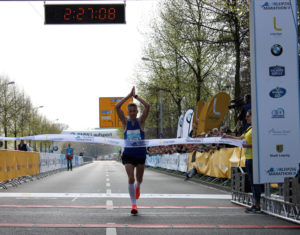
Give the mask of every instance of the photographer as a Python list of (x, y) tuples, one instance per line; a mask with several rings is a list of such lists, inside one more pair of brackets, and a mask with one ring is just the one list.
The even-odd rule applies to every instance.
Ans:
[(246, 118), (246, 114), (248, 110), (251, 110), (251, 96), (252, 95), (248, 94), (244, 96), (244, 98), (230, 101), (235, 104), (229, 106), (228, 108), (231, 109), (233, 108), (237, 110), (240, 110), (240, 113), (238, 117), (238, 121), (235, 130), (237, 135), (246, 131), (250, 125), (247, 122)]

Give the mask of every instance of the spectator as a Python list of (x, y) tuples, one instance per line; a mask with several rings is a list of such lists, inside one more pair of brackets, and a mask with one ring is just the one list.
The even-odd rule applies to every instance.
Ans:
[(224, 134), (222, 138), (230, 138), (234, 139), (243, 140), (244, 141), (243, 146), (245, 148), (246, 164), (245, 162), (246, 168), (246, 170), (251, 187), (253, 196), (253, 205), (251, 208), (247, 208), (245, 212), (250, 212), (259, 213), (260, 211), (260, 207), (261, 189), (259, 184), (254, 184), (253, 181), (253, 162), (252, 141), (252, 125), (251, 127), (252, 121), (252, 117), (251, 110), (248, 110), (246, 116), (247, 121), (249, 125), (250, 125), (246, 131), (243, 135), (239, 137), (235, 137), (228, 135)]
[(29, 145), (24, 142), (24, 140), (21, 140), (19, 145), (18, 146), (18, 150), (21, 151), (27, 151), (32, 152), (32, 150)]
[(251, 96), (252, 95), (248, 94), (244, 96), (244, 105), (240, 114), (238, 117), (238, 120), (242, 122), (242, 127), (243, 125), (242, 132), (245, 132), (248, 128), (250, 126), (248, 122), (247, 123), (246, 114), (249, 111), (247, 110), (251, 110)]
[(67, 149), (66, 147), (66, 151), (67, 167), (68, 172), (70, 168), (71, 172), (72, 170), (72, 162), (74, 149), (72, 148), (70, 143), (69, 142)]

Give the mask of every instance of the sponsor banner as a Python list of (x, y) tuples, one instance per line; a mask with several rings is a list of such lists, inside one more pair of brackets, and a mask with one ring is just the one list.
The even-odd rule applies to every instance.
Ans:
[(38, 153), (28, 152), (16, 151), (4, 150), (0, 150), (0, 182), (6, 181), (15, 178), (30, 175), (34, 175), (40, 173), (40, 168), (39, 155)]
[(297, 30), (297, 0), (252, 0), (250, 5), (252, 13), (250, 13), (251, 57), (252, 104), (253, 142), (254, 180), (255, 183), (277, 183), (284, 182), (284, 177), (293, 177), (296, 173), (298, 165), (300, 161), (299, 156), (300, 149), (299, 101), (298, 45)]
[(227, 93), (221, 92), (220, 92), (212, 98), (211, 99), (207, 101), (202, 109), (199, 119), (198, 124), (198, 130), (197, 135), (201, 134), (201, 132), (206, 132), (206, 133), (214, 128), (218, 128), (221, 124), (223, 120), (229, 109), (228, 107), (230, 104), (230, 97)]
[[(224, 139), (220, 137), (198, 138), (190, 138), (158, 139), (136, 140), (137, 141), (119, 139), (105, 138), (101, 137), (83, 136), (66, 135), (54, 134), (50, 134), (48, 135), (39, 135), (35, 136), (21, 137), (13, 138), (13, 140), (17, 140), (22, 139), (26, 140), (47, 141), (52, 141), (73, 142), (96, 143), (105, 144), (124, 147), (130, 148), (141, 147), (162, 146), (184, 144), (228, 144), (233, 145), (238, 147), (242, 147), (242, 141), (238, 140), (230, 139)], [(8, 139), (5, 137), (0, 137), (0, 140), (4, 141)]]
[[(151, 156), (147, 155), (146, 160), (146, 166), (150, 166), (156, 168), (158, 167), (161, 168), (183, 172), (186, 172), (192, 168), (195, 168), (199, 174), (207, 175), (212, 177), (225, 178), (231, 178), (231, 167), (245, 166), (245, 159), (244, 150), (241, 148), (226, 148), (218, 150), (209, 152), (202, 153), (198, 152), (179, 154), (180, 153), (170, 154), (162, 154), (164, 155), (157, 154)], [(272, 171), (275, 172), (276, 168)]]
[[(40, 153), (40, 172), (46, 172), (55, 170), (63, 168), (67, 168), (67, 162), (65, 154), (44, 153), (43, 153)], [(83, 161), (82, 156), (73, 155), (72, 164), (74, 166), (78, 166), (83, 164)]]
[(182, 134), (181, 138), (185, 138), (189, 137), (189, 134), (192, 128), (193, 112), (193, 110), (192, 109), (188, 109), (185, 113), (183, 120), (182, 133)]
[(175, 153), (173, 154), (165, 154), (161, 155), (159, 154), (150, 156), (148, 155), (147, 154), (145, 166), (150, 166), (156, 168), (158, 167), (170, 170), (185, 172), (187, 171), (189, 154), (187, 153), (183, 154)]
[(212, 177), (225, 178), (231, 178), (231, 167), (245, 166), (245, 159), (244, 150), (241, 148), (225, 148), (219, 150), (201, 153), (199, 152), (189, 153), (188, 170), (195, 168), (199, 174), (207, 175)]

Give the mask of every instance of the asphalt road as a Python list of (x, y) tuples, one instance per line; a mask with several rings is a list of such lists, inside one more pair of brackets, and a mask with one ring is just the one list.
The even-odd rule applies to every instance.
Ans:
[(100, 161), (76, 168), (71, 171), (63, 171), (47, 177), (4, 190), (0, 190), (0, 234), (105, 234), (109, 235), (124, 234), (179, 234), (283, 234), (300, 234), (300, 226), (265, 214), (248, 214), (244, 212), (245, 208), (231, 203), (229, 193), (194, 182), (185, 181), (181, 178), (172, 176), (146, 169), (141, 190), (141, 197), (138, 201), (139, 215), (135, 216), (130, 215), (130, 200), (128, 194), (127, 177), (124, 168), (120, 163), (112, 161)]

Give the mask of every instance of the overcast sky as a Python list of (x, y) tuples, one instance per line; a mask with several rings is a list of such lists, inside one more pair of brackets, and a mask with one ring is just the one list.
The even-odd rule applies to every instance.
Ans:
[(7, 76), (30, 96), (35, 106), (45, 106), (38, 111), (50, 120), (59, 119), (59, 122), (69, 125), (69, 129), (76, 129), (85, 130), (99, 127), (99, 97), (126, 96), (134, 84), (131, 81), (137, 66), (141, 60), (144, 37), (139, 31), (146, 31), (155, 13), (156, 0), (133, 1), (129, 0), (126, 3), (126, 25), (60, 25), (44, 25), (44, 2), (0, 2), (0, 76)]

